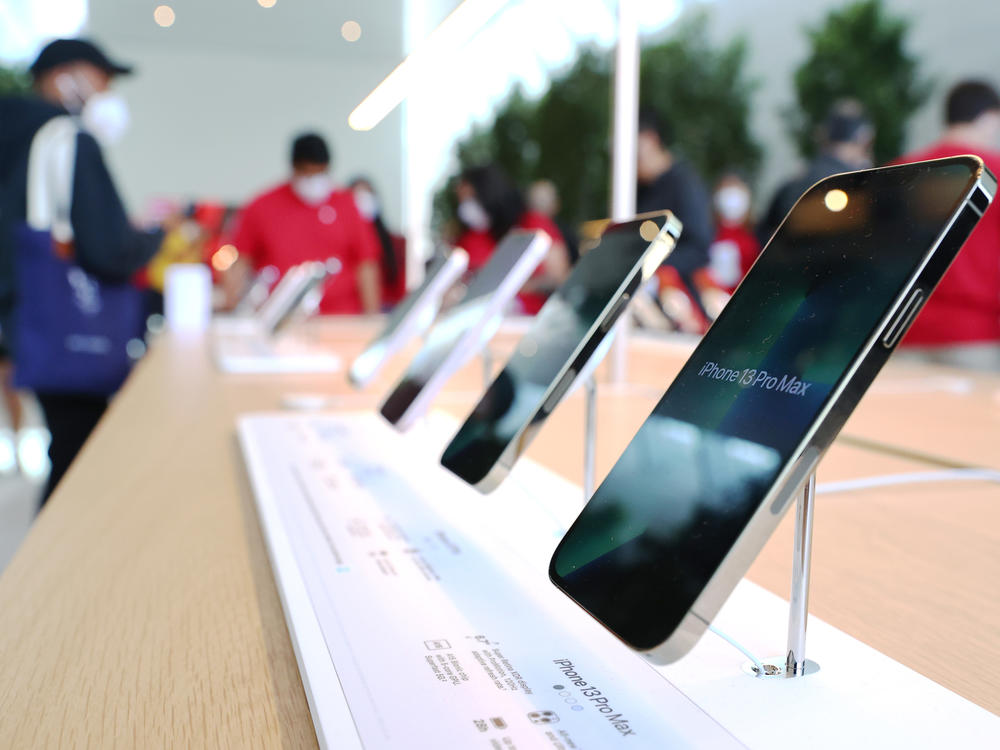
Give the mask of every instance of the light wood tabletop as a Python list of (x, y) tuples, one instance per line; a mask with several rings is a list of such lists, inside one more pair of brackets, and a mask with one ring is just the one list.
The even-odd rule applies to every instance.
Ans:
[[(234, 421), (240, 413), (281, 409), (290, 394), (323, 394), (335, 410), (371, 409), (401, 371), (407, 356), (398, 356), (367, 392), (351, 392), (341, 375), (221, 375), (212, 365), (207, 341), (163, 337), (139, 365), (0, 579), (0, 747), (309, 747), (317, 744), (235, 434)], [(1000, 711), (1000, 487), (983, 482), (891, 487), (820, 496), (817, 506), (811, 612), (993, 712)], [(906, 443), (919, 432), (949, 436), (939, 455), (986, 464), (988, 457), (956, 423), (922, 426), (931, 398), (915, 384), (908, 393), (878, 392), (886, 384), (963, 376), (950, 371), (889, 365), (849, 426), (852, 433), (889, 448), (839, 440), (823, 461), (819, 482), (937, 468), (935, 464), (896, 452), (892, 446), (933, 448), (933, 443)], [(636, 339), (630, 351), (629, 386), (602, 386), (599, 391), (598, 479), (606, 473), (683, 361), (690, 344)], [(528, 455), (576, 483), (582, 476), (583, 399), (575, 393), (542, 429)], [(750, 579), (787, 598), (792, 525), (787, 517), (750, 572)], [(373, 331), (371, 322), (344, 320), (315, 324), (310, 332), (349, 360)], [(989, 430), (1000, 377), (975, 376), (968, 409), (936, 412), (944, 420), (966, 419)], [(455, 376), (437, 405), (460, 418), (476, 402), (483, 382), (478, 360)], [(502, 333), (493, 346), (498, 368), (517, 337)]]

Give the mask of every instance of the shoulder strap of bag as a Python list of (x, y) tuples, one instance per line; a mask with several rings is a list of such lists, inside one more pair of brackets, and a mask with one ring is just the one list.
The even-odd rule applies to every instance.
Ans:
[(32, 140), (29, 152), (27, 182), (27, 223), (33, 229), (51, 232), (54, 240), (61, 243), (71, 243), (74, 237), (70, 217), (75, 169), (78, 126), (71, 116), (63, 115), (52, 118), (39, 129)]

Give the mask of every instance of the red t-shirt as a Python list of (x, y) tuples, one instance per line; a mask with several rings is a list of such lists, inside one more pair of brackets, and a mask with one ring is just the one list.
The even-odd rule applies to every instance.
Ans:
[[(709, 270), (713, 280), (725, 291), (732, 292), (757, 258), (761, 251), (759, 242), (754, 234), (744, 225), (729, 225), (720, 223), (713, 243), (709, 250), (710, 265)], [(718, 263), (716, 253), (723, 254), (734, 249), (738, 267), (729, 268), (729, 262)], [(717, 265), (722, 267), (725, 278), (716, 278)]]
[[(938, 286), (925, 304), (901, 345), (927, 346), (963, 343), (1000, 341), (1000, 207), (994, 204), (989, 207)], [(1000, 153), (954, 143), (940, 142), (923, 151), (906, 155), (895, 163), (901, 163), (968, 154), (978, 154), (994, 174), (1000, 174)]]
[(311, 205), (299, 198), (289, 183), (284, 183), (252, 200), (241, 212), (233, 242), (241, 256), (248, 258), (256, 268), (273, 265), (282, 273), (302, 262), (337, 258), (342, 264), (342, 269), (328, 280), (320, 309), (324, 314), (358, 314), (364, 312), (357, 279), (359, 265), (368, 261), (377, 263), (380, 255), (378, 239), (370, 223), (363, 220), (358, 212), (352, 192), (345, 190), (334, 191), (322, 204)]
[[(478, 271), (490, 258), (496, 246), (497, 242), (489, 232), (467, 229), (458, 239), (454, 245), (465, 250), (469, 257), (468, 270), (472, 272)], [(515, 226), (516, 229), (544, 231), (551, 239), (553, 244), (564, 243), (564, 239), (556, 224), (544, 214), (530, 210), (524, 212)], [(518, 296), (523, 312), (530, 315), (535, 315), (547, 299), (546, 294), (522, 292)], [(532, 276), (543, 274), (544, 259)]]

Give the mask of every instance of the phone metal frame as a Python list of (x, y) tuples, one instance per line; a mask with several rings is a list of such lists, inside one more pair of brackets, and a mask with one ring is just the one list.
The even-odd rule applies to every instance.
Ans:
[[(534, 235), (520, 256), (488, 298), (480, 316), (467, 327), (455, 344), (440, 362), (397, 420), (391, 423), (398, 431), (407, 431), (424, 414), (447, 380), (482, 348), (496, 331), (505, 306), (518, 292), (544, 258), (552, 243), (551, 238), (541, 230), (516, 230), (507, 234), (501, 242), (527, 235)], [(409, 368), (405, 374), (399, 379), (379, 406), (379, 413), (385, 418), (382, 411), (387, 399), (406, 379)]]
[[(889, 346), (882, 340), (895, 324), (900, 313), (905, 313), (914, 291), (921, 288), (926, 301), (969, 235), (952, 234), (955, 225), (970, 212), (979, 220), (997, 192), (997, 181), (978, 156), (968, 155), (964, 157), (949, 157), (929, 161), (946, 161), (957, 158), (972, 158), (978, 163), (978, 169), (970, 187), (945, 226), (853, 362), (847, 369), (787, 463), (747, 524), (676, 629), (665, 641), (651, 649), (637, 649), (611, 630), (614, 635), (655, 664), (666, 664), (678, 660), (693, 648), (772, 535), (792, 500), (807, 480), (902, 337), (898, 334)], [(554, 562), (550, 560), (549, 577), (553, 584), (586, 611), (558, 582)], [(806, 191), (789, 213), (793, 212), (803, 198), (836, 174), (817, 182)], [(888, 170), (911, 166), (905, 164), (881, 169)], [(701, 341), (709, 340), (710, 328)], [(781, 230), (788, 216), (774, 233)]]
[[(348, 372), (348, 379), (353, 387), (360, 389), (371, 383), (391, 358), (410, 341), (429, 329), (433, 322), (442, 298), (465, 272), (468, 266), (468, 255), (462, 248), (454, 248), (425, 284), (413, 291), (417, 296), (408, 312), (391, 330), (387, 324), (354, 360)], [(382, 343), (382, 354), (366, 372), (361, 372), (360, 362), (378, 343)]]
[(311, 294), (322, 286), (331, 274), (326, 264), (319, 261), (313, 261), (300, 264), (288, 270), (287, 275), (295, 273), (284, 297), (276, 303), (276, 310), (268, 318), (262, 317), (262, 331), (265, 336), (272, 337), (278, 334), (289, 323), (295, 312), (304, 307)]
[[(638, 215), (630, 219), (609, 223), (608, 227), (665, 215), (665, 225), (649, 243), (646, 251), (627, 273), (617, 290), (548, 385), (536, 408), (513, 437), (485, 477), (472, 486), (484, 495), (497, 488), (507, 476), (520, 456), (524, 453), (546, 420), (583, 374), (585, 378), (590, 371), (588, 364), (606, 338), (613, 334), (612, 327), (626, 309), (633, 293), (646, 281), (675, 248), (682, 229), (681, 221), (670, 211), (658, 211)], [(662, 254), (655, 265), (650, 265), (649, 258), (662, 249)], [(599, 360), (591, 364), (599, 364)]]

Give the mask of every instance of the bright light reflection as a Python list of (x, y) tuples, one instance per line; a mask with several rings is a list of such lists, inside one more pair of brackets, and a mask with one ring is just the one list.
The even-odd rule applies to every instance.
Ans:
[(16, 63), (30, 62), (37, 54), (43, 44), (53, 38), (74, 37), (79, 34), (87, 19), (87, 0), (46, 0), (14, 1), (0, 0), (0, 60)]
[(156, 24), (165, 28), (172, 26), (175, 21), (175, 12), (170, 6), (164, 5), (160, 5), (155, 8), (153, 15)]
[(374, 127), (408, 95), (410, 88), (416, 80), (427, 75), (470, 39), (471, 35), (483, 26), (509, 0), (464, 0), (424, 41), (421, 45), (387, 76), (354, 110), (348, 118), (349, 126), (356, 130), (368, 130)]
[(839, 212), (846, 208), (848, 201), (848, 195), (842, 190), (838, 189), (834, 189), (827, 192), (824, 198), (824, 202), (827, 208), (832, 212)]
[(235, 246), (231, 244), (224, 244), (214, 253), (211, 259), (212, 266), (219, 272), (223, 272), (227, 270), (235, 263), (239, 256), (239, 254)]
[(341, 35), (347, 42), (355, 42), (360, 39), (362, 32), (361, 26), (358, 22), (351, 20), (344, 22), (341, 28)]
[(271, 8), (275, 6), (277, 0), (257, 0), (259, 6), (263, 8)]

